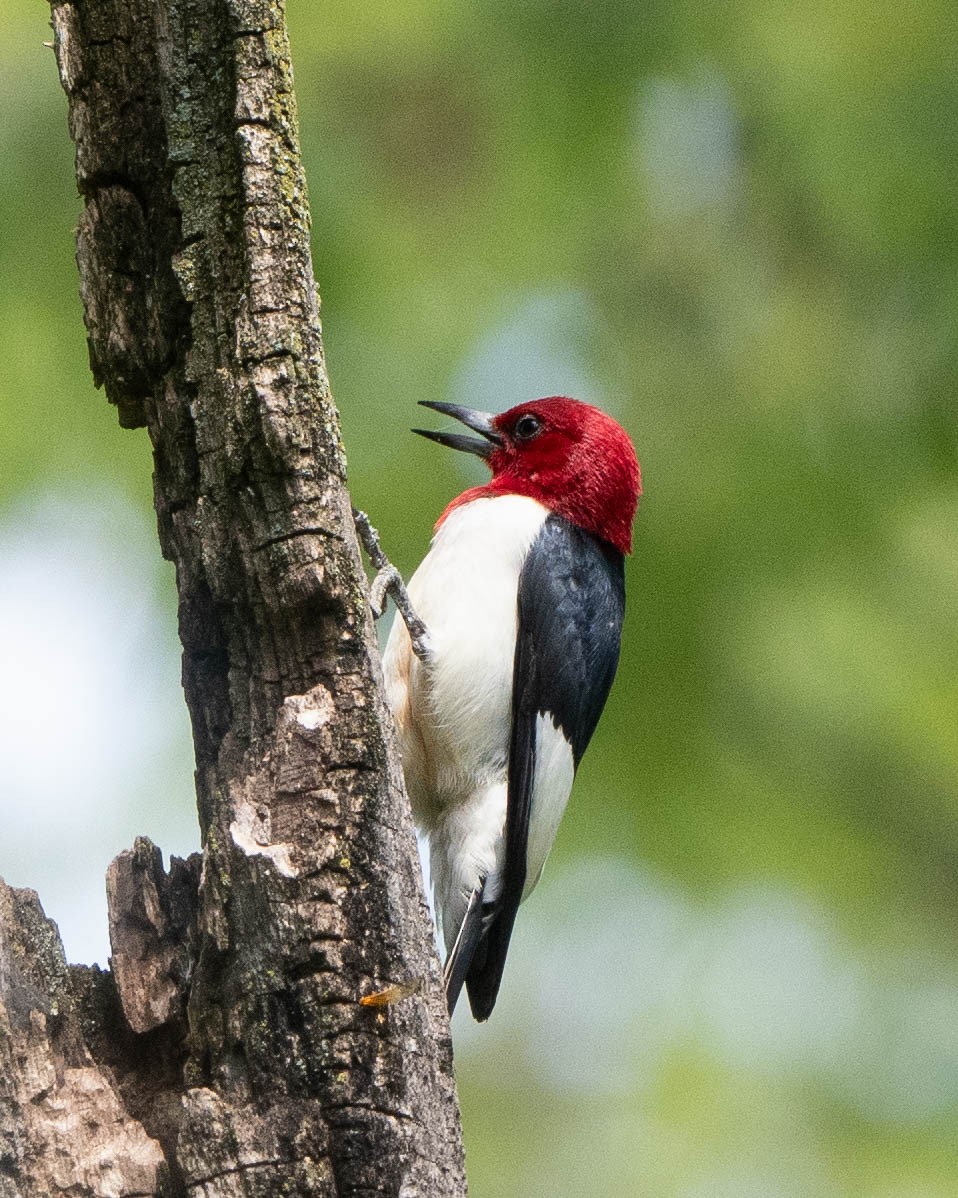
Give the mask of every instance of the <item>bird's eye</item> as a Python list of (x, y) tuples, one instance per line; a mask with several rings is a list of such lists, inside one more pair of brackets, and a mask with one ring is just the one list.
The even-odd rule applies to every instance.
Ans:
[(517, 441), (528, 441), (537, 435), (541, 429), (542, 425), (540, 420), (536, 416), (529, 414), (524, 414), (517, 422), (512, 433)]

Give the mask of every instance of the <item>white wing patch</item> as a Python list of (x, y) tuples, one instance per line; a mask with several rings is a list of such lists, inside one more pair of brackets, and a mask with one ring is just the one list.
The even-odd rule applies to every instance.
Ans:
[(574, 776), (574, 761), (571, 745), (550, 714), (539, 714), (536, 725), (536, 764), (532, 794), (526, 858), (527, 868), (522, 900), (526, 899), (537, 884), (553, 843), (572, 788)]

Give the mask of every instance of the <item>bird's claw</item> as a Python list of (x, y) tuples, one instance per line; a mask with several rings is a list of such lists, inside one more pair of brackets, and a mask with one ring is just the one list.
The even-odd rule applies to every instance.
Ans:
[(370, 585), (370, 606), (374, 619), (379, 620), (385, 611), (388, 596), (396, 585), (403, 583), (397, 568), (390, 564), (378, 571)]
[(428, 629), (413, 609), (400, 572), (389, 560), (382, 549), (377, 532), (364, 512), (353, 507), (352, 512), (356, 529), (369, 558), (377, 572), (370, 586), (370, 605), (373, 616), (378, 620), (385, 611), (387, 596), (391, 595), (409, 633), (413, 651), (420, 660), (427, 661), (432, 654)]

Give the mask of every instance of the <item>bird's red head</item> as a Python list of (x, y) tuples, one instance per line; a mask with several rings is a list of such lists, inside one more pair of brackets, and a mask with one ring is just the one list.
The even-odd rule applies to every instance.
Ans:
[(427, 402), (423, 405), (452, 416), (482, 435), (482, 440), (460, 434), (415, 430), (430, 439), (484, 457), (494, 474), (489, 484), (466, 491), (453, 502), (444, 514), (463, 503), (485, 496), (516, 494), (533, 497), (554, 512), (626, 553), (631, 552), (632, 524), (642, 485), (639, 466), (630, 438), (615, 420), (595, 407), (564, 397), (552, 397), (525, 402), (495, 416), (456, 405)]

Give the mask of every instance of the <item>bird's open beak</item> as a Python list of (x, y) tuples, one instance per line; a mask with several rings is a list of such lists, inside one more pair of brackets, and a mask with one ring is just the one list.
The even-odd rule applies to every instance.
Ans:
[(420, 401), (421, 405), (454, 418), (481, 435), (481, 439), (462, 434), (421, 429), (413, 429), (412, 431), (440, 444), (479, 456), (488, 461), (496, 447), (502, 444), (502, 438), (492, 425), (493, 417), (488, 413), (449, 403), (426, 401)]

